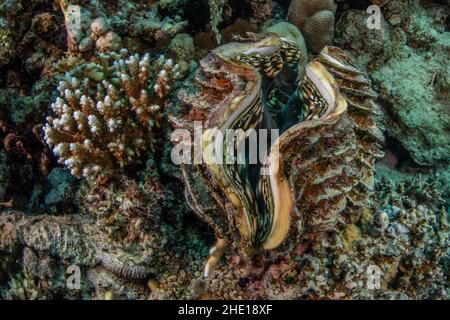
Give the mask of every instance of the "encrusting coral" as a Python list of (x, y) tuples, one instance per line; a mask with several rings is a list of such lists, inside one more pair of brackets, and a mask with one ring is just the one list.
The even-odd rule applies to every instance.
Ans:
[(327, 45), (331, 45), (334, 34), (334, 29), (336, 6), (333, 0), (293, 0), (290, 5), (288, 15), (288, 20), (300, 30), (305, 38), (308, 46), (314, 53), (318, 53)]
[(143, 154), (154, 150), (164, 106), (164, 99), (171, 89), (171, 82), (183, 76), (178, 65), (162, 56), (154, 63), (149, 54), (141, 56), (137, 54), (128, 56), (127, 50), (123, 50), (119, 53), (100, 56), (101, 64), (91, 63), (84, 63), (65, 75), (58, 87), (59, 96), (52, 105), (54, 116), (49, 116), (44, 129), (46, 142), (52, 147), (60, 162), (70, 169), (73, 175), (92, 179), (114, 173), (114, 171), (139, 160)]

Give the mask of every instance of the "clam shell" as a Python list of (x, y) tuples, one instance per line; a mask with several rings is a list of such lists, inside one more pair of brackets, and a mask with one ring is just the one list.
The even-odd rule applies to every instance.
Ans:
[(321, 63), (314, 61), (307, 65), (306, 72), (306, 76), (314, 86), (317, 91), (325, 100), (328, 107), (323, 115), (317, 119), (304, 121), (290, 128), (280, 136), (271, 149), (267, 162), (266, 169), (270, 174), (262, 177), (259, 188), (266, 201), (271, 201), (265, 206), (273, 212), (267, 212), (272, 218), (270, 230), (264, 240), (262, 245), (264, 249), (268, 250), (276, 248), (284, 242), (291, 228), (291, 220), (298, 220), (299, 212), (297, 201), (299, 195), (297, 186), (293, 185), (292, 172), (300, 168), (293, 167), (291, 162), (297, 155), (301, 154), (301, 146), (298, 142), (312, 143), (319, 143), (315, 139), (320, 140), (320, 135), (311, 139), (306, 132), (311, 132), (316, 130), (320, 131), (322, 127), (329, 127), (336, 123), (347, 110), (347, 102), (340, 93), (336, 82), (333, 77)]

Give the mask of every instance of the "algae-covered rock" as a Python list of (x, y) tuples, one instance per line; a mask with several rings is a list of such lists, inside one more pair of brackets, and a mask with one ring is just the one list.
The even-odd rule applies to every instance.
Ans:
[(438, 88), (442, 79), (450, 77), (450, 71), (449, 67), (450, 59), (442, 57), (439, 60), (437, 51), (431, 62), (421, 55), (413, 55), (407, 59), (393, 59), (372, 74), (374, 81), (380, 86), (387, 116), (387, 125), (389, 134), (397, 138), (408, 151), (416, 162), (423, 165), (435, 165), (441, 162), (450, 162), (450, 108), (449, 101), (440, 96)]
[(450, 58), (450, 33), (446, 30), (445, 19), (437, 19), (437, 17), (449, 15), (444, 6), (435, 6), (425, 9), (416, 0), (406, 9), (399, 5), (397, 1), (393, 1), (383, 8), (380, 29), (371, 30), (366, 26), (368, 15), (365, 11), (349, 11), (343, 15), (337, 26), (337, 43), (352, 53), (359, 65), (366, 68), (380, 94), (380, 100), (385, 112), (386, 127), (388, 134), (400, 142), (417, 164), (428, 166), (450, 163), (450, 104), (449, 100)]

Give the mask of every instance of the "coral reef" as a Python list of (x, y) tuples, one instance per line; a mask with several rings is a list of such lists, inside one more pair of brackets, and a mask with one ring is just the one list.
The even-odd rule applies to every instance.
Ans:
[(111, 13), (110, 24), (123, 39), (123, 42), (130, 48), (139, 48), (146, 49), (150, 46), (155, 47), (161, 47), (168, 42), (177, 34), (181, 33), (188, 23), (182, 20), (178, 15), (173, 18), (168, 16), (164, 17), (159, 14), (158, 6), (150, 4), (150, 8), (126, 1), (119, 1), (119, 7)]
[[(26, 204), (26, 200), (25, 195), (30, 192), (34, 184), (42, 181), (49, 171), (51, 155), (49, 151), (41, 141), (38, 124), (30, 124), (30, 118), (35, 111), (35, 107), (42, 103), (39, 98), (31, 99), (28, 97), (19, 96), (14, 90), (10, 91), (0, 91), (0, 141), (2, 148), (2, 177), (1, 194), (0, 201), (5, 202), (11, 200), (13, 205), (22, 205)], [(20, 105), (22, 107), (15, 112), (9, 112)]]
[[(371, 1), (329, 0), (164, 0), (160, 1), (98, 0), (0, 0), (0, 299), (44, 299), (449, 299), (450, 125), (448, 103), (450, 97), (449, 0), (375, 0)], [(242, 140), (247, 147), (258, 146), (258, 164), (251, 163), (251, 149), (244, 151), (243, 162), (227, 162), (232, 150), (240, 152)], [(221, 143), (208, 129), (236, 130), (236, 144)], [(193, 164), (176, 162), (179, 148), (206, 161)], [(367, 19), (378, 19), (365, 10), (371, 3), (381, 7), (380, 26), (369, 27)], [(196, 121), (201, 123), (203, 153), (196, 154)], [(215, 163), (208, 147), (221, 149), (224, 163)], [(268, 129), (270, 135), (256, 137), (250, 129)], [(260, 143), (270, 142), (266, 149)]]
[(84, 206), (89, 213), (97, 217), (99, 227), (103, 229), (115, 241), (127, 243), (144, 243), (149, 242), (154, 235), (153, 229), (158, 227), (162, 208), (158, 204), (164, 197), (164, 190), (157, 178), (147, 177), (142, 186), (137, 185), (135, 181), (126, 179), (123, 177), (117, 182), (115, 186), (97, 186), (93, 188), (85, 198), (85, 202)]
[(51, 69), (51, 65), (60, 57), (63, 51), (61, 47), (63, 42), (58, 25), (59, 19), (56, 14), (59, 8), (55, 5), (51, 4), (43, 6), (41, 1), (19, 1), (5, 1), (0, 6), (0, 27), (1, 41), (2, 45), (0, 51), (0, 66), (3, 66), (13, 61), (18, 61), (30, 72), (40, 72), (47, 73)]
[[(180, 296), (189, 294), (181, 284), (192, 281), (192, 277), (199, 276), (207, 248), (201, 239), (196, 238), (199, 231), (195, 227), (183, 224), (178, 231), (163, 221), (162, 211), (164, 206), (155, 206), (161, 203), (163, 188), (157, 178), (150, 171), (146, 171), (145, 185), (140, 186), (126, 178), (119, 183), (106, 189), (101, 187), (86, 190), (86, 202), (82, 204), (87, 213), (71, 216), (57, 216), (45, 215), (30, 217), (20, 212), (3, 212), (0, 216), (0, 253), (2, 260), (0, 267), (0, 277), (4, 285), (1, 290), (2, 297), (7, 298), (45, 299), (62, 298), (104, 299), (112, 295), (118, 299), (142, 299), (152, 295), (156, 298), (161, 294), (166, 297)], [(68, 267), (79, 268), (81, 277), (81, 286), (77, 289), (67, 288), (67, 280), (71, 272)], [(10, 270), (16, 270), (14, 275), (8, 276)], [(175, 288), (168, 286), (181, 285)], [(177, 281), (176, 273), (180, 275)]]
[(90, 4), (91, 9), (78, 5), (71, 4), (66, 0), (60, 0), (61, 9), (64, 15), (67, 34), (68, 48), (71, 55), (79, 55), (83, 56), (102, 53), (110, 53), (114, 51), (118, 51), (125, 43), (129, 47), (141, 47), (143, 42), (147, 42), (157, 44), (168, 40), (177, 34), (181, 32), (186, 25), (186, 22), (177, 20), (167, 17), (162, 19), (158, 14), (158, 8), (154, 7), (150, 12), (146, 11), (139, 11), (135, 4), (131, 4), (123, 1), (119, 2), (119, 10), (109, 17), (107, 9), (101, 6), (93, 7)]
[(251, 14), (252, 19), (261, 24), (266, 24), (271, 20), (275, 10), (275, 5), (274, 1), (270, 0), (251, 0), (250, 3), (252, 13)]
[(23, 275), (18, 274), (17, 277), (12, 279), (8, 284), (9, 288), (2, 293), (3, 298), (7, 300), (34, 300), (43, 295), (40, 291), (40, 284), (35, 282), (35, 281), (28, 272)]
[(329, 241), (323, 243), (323, 246), (312, 249), (299, 248), (293, 255), (277, 256), (268, 262), (267, 257), (257, 256), (252, 261), (246, 262), (236, 256), (229, 256), (226, 262), (212, 273), (209, 282), (209, 295), (216, 298), (235, 299), (247, 298), (274, 299), (448, 299), (448, 259), (449, 249), (448, 224), (446, 214), (442, 209), (442, 201), (426, 201), (428, 192), (440, 192), (428, 185), (425, 180), (418, 178), (387, 186), (385, 181), (377, 183), (376, 190), (384, 192), (378, 194), (374, 207), (379, 209), (365, 208), (354, 222), (349, 224), (338, 224), (337, 229)]

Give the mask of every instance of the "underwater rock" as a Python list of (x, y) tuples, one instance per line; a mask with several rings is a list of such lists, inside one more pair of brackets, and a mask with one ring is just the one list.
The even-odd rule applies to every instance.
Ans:
[[(388, 134), (398, 140), (419, 165), (434, 166), (450, 162), (450, 112), (448, 112), (448, 94), (447, 85), (450, 78), (449, 59), (450, 37), (441, 20), (434, 21), (432, 9), (425, 9), (416, 0), (409, 10), (410, 14), (406, 13), (393, 1), (383, 7), (383, 19), (380, 30), (369, 31), (365, 27), (367, 16), (364, 12), (350, 11), (343, 15), (337, 26), (337, 42), (353, 54), (357, 63), (367, 68), (376, 88), (380, 93), (380, 102), (383, 107)], [(445, 8), (437, 7), (438, 12), (444, 14)], [(367, 30), (367, 32), (359, 32), (359, 30)]]
[(5, 202), (8, 200), (5, 197), (7, 193), (7, 189), (10, 187), (12, 175), (12, 169), (7, 157), (5, 150), (1, 150), (0, 153), (0, 201)]
[(2, 147), (1, 161), (7, 161), (0, 170), (2, 178), (2, 191), (5, 203), (11, 200), (12, 204), (15, 208), (23, 208), (27, 202), (28, 193), (32, 190), (35, 184), (39, 184), (48, 173), (50, 165), (49, 154), (47, 149), (36, 134), (39, 127), (37, 114), (39, 115), (41, 104), (45, 104), (48, 97), (47, 94), (36, 94), (33, 98), (30, 96), (22, 96), (17, 90), (0, 90), (0, 143)]
[[(91, 298), (92, 285), (103, 283), (102, 278), (107, 273), (110, 280), (108, 284), (109, 288), (132, 293), (133, 287), (142, 293), (134, 299), (149, 293), (144, 286), (134, 283), (133, 279), (147, 278), (160, 267), (161, 259), (159, 253), (160, 247), (156, 250), (151, 250), (152, 246), (148, 241), (135, 247), (131, 252), (110, 240), (107, 234), (99, 231), (94, 220), (85, 216), (52, 216), (44, 215), (29, 217), (19, 212), (3, 212), (0, 216), (0, 252), (2, 256), (6, 254), (16, 260), (22, 258), (24, 263), (21, 269), (31, 279), (39, 279), (41, 298), (53, 298), (66, 288), (66, 275), (68, 266), (75, 266), (88, 273), (93, 273), (97, 270), (101, 270), (97, 278), (93, 278), (93, 274), (83, 280), (81, 291), (72, 292), (72, 290), (65, 291), (64, 296), (68, 298), (75, 294), (80, 298), (79, 294), (84, 294)], [(13, 267), (8, 261), (2, 259), (0, 273), (2, 277)], [(3, 287), (0, 293), (7, 298), (14, 298), (6, 293)], [(10, 288), (14, 287), (14, 276), (10, 275)], [(136, 254), (137, 250), (141, 253)]]

